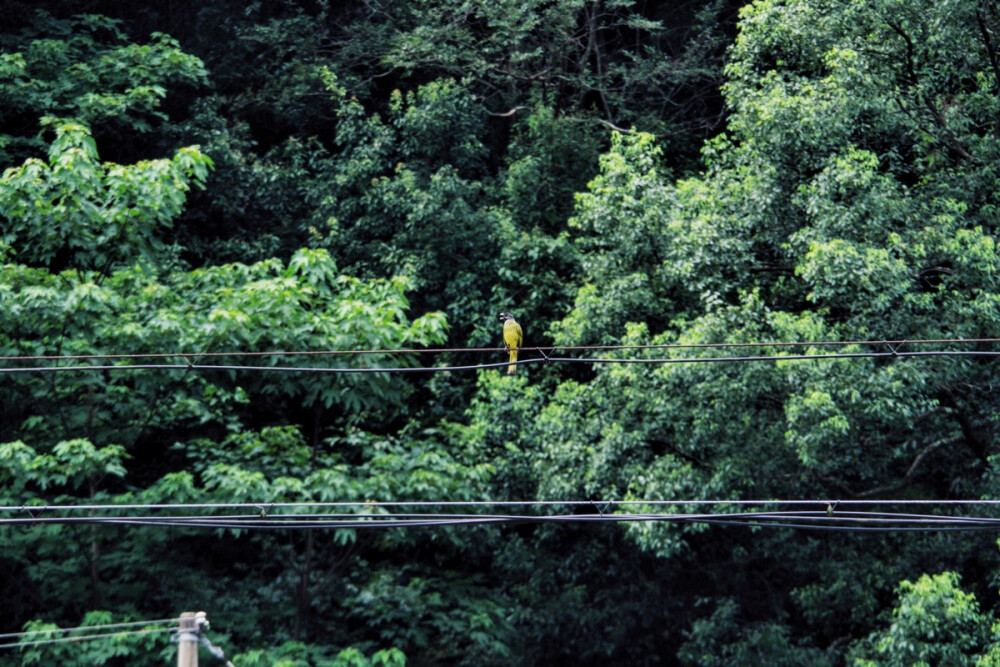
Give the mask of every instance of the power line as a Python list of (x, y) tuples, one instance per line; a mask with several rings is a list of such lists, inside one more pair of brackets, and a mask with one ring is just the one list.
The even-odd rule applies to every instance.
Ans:
[(591, 506), (605, 510), (619, 506), (670, 506), (681, 505), (704, 506), (751, 506), (756, 505), (823, 506), (834, 504), (838, 506), (927, 505), (1000, 505), (1000, 499), (841, 499), (837, 498), (791, 499), (768, 498), (756, 499), (598, 499), (590, 500), (568, 499), (540, 500), (464, 500), (378, 501), (374, 500), (356, 501), (243, 502), (116, 504), (37, 505), (27, 504), (0, 506), (0, 512), (15, 512), (30, 513), (34, 519), (34, 513), (67, 511), (176, 510), (239, 509), (271, 511), (275, 509), (310, 508), (388, 508), (411, 507), (512, 507)]
[(102, 639), (127, 636), (148, 635), (161, 633), (172, 632), (175, 628), (153, 628), (149, 629), (86, 635), (20, 642), (0, 644), (0, 649), (5, 648), (23, 648), (33, 646), (47, 645), (63, 643), (73, 643), (98, 639)]
[(448, 366), (414, 367), (369, 367), (355, 368), (333, 367), (224, 365), (187, 363), (183, 364), (131, 364), (16, 367), (0, 368), (0, 374), (24, 374), (54, 372), (128, 371), (147, 370), (257, 372), (274, 372), (316, 374), (356, 374), (379, 373), (391, 374), (477, 371), (519, 365), (559, 363), (580, 364), (639, 364), (658, 365), (709, 363), (802, 361), (872, 358), (963, 357), (976, 357), (991, 358), (1000, 357), (1000, 351), (970, 350), (941, 350), (904, 352), (894, 351), (888, 352), (867, 352), (847, 353), (702, 357), (640, 358), (603, 358), (545, 357), (483, 364)]
[[(284, 350), (256, 351), (146, 353), (119, 353), (66, 355), (16, 355), (0, 356), (0, 361), (120, 360), (170, 358), (253, 357), (282, 356), (333, 356), (417, 354), (468, 353), (495, 353), (505, 351), (503, 347), (453, 347), (411, 349), (395, 348), (352, 350), (312, 350), (292, 351)], [(931, 338), (927, 339), (910, 339), (876, 340), (868, 339), (833, 341), (774, 341), (752, 342), (690, 343), (597, 345), (569, 346), (539, 346), (518, 348), (524, 352), (585, 351), (715, 349), (763, 347), (887, 346), (897, 348), (908, 345), (947, 344), (1000, 344), (1000, 338)]]
[(27, 631), (16, 633), (8, 633), (0, 634), (0, 639), (5, 639), (35, 635), (40, 634), (49, 634), (66, 633), (78, 631), (104, 630), (105, 629), (131, 627), (169, 623), (175, 623), (180, 619), (174, 618), (162, 619), (142, 621), (138, 621), (75, 627)]
[[(177, 528), (199, 528), (233, 530), (374, 529), (445, 527), (539, 523), (625, 523), (648, 522), (689, 523), (827, 530), (854, 530), (872, 532), (978, 530), (1000, 531), (1000, 517), (964, 516), (886, 512), (838, 511), (831, 505), (823, 510), (750, 511), (711, 513), (647, 512), (608, 512), (608, 507), (593, 507), (594, 513), (549, 514), (394, 513), (366, 514), (353, 513), (283, 514), (206, 515), (45, 517), (0, 519), (0, 525), (51, 524), (88, 524), (122, 526), (153, 526)], [(803, 501), (815, 506), (817, 501)]]
[[(921, 500), (917, 499), (858, 500), (835, 500), (773, 499), (751, 500), (704, 499), (700, 500), (524, 501), (395, 501), (265, 503), (214, 503), (135, 505), (14, 506), (0, 507), (0, 512), (25, 512), (29, 517), (0, 518), (0, 524), (13, 527), (37, 524), (89, 524), (93, 525), (230, 530), (372, 529), (448, 527), (534, 523), (647, 522), (699, 523), (713, 525), (776, 527), (824, 530), (855, 530), (863, 532), (979, 530), (1000, 530), (1000, 518), (971, 516), (862, 511), (858, 509), (885, 506), (997, 506), (1000, 500), (976, 499)], [(800, 510), (763, 510), (711, 513), (655, 512), (622, 512), (623, 508), (638, 506), (672, 508), (684, 505), (726, 507), (778, 506), (824, 508)], [(115, 516), (40, 516), (49, 512), (145, 510), (168, 510), (250, 510), (245, 514), (186, 514)], [(523, 514), (472, 513), (465, 511), (414, 513), (413, 508), (477, 509), (514, 507), (551, 509), (560, 506), (574, 509), (572, 514)], [(293, 512), (282, 515), (280, 510), (337, 510), (320, 513)], [(589, 514), (579, 511), (585, 507), (592, 509)]]

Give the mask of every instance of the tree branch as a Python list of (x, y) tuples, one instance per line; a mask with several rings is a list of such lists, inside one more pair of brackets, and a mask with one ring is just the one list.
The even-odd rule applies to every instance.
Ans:
[(954, 444), (961, 442), (964, 436), (960, 434), (953, 436), (939, 439), (925, 446), (918, 454), (909, 467), (903, 478), (898, 482), (894, 484), (879, 487), (858, 493), (855, 498), (865, 498), (877, 495), (881, 493), (899, 490), (912, 480), (919, 466), (931, 452), (943, 446)]
[[(974, 157), (955, 135), (949, 127), (943, 114), (930, 96), (924, 96), (920, 91), (920, 78), (917, 72), (915, 62), (916, 47), (911, 37), (901, 26), (891, 21), (887, 21), (888, 26), (903, 39), (906, 45), (906, 75), (915, 91), (918, 100), (929, 112), (936, 125), (944, 132), (945, 145), (961, 157), (972, 162), (977, 162)], [(901, 102), (897, 97), (897, 102), (902, 106)]]
[(516, 106), (509, 110), (510, 111), (500, 113), (496, 112), (487, 112), (490, 116), (499, 117), (510, 117), (519, 111), (528, 110), (529, 107), (523, 106)]

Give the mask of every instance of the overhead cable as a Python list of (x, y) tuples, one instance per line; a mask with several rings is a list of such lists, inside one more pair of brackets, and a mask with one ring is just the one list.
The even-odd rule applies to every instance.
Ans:
[(86, 634), (82, 635), (40, 640), (34, 640), (12, 643), (0, 644), (0, 649), (5, 648), (23, 648), (33, 646), (47, 645), (63, 643), (73, 643), (98, 639), (103, 639), (126, 636), (147, 635), (171, 632), (174, 628), (151, 628), (149, 629), (97, 634)]
[(791, 499), (768, 498), (754, 499), (736, 499), (714, 498), (710, 499), (600, 499), (590, 500), (568, 499), (534, 500), (402, 500), (259, 502), (154, 503), (46, 505), (42, 504), (0, 505), (0, 512), (38, 513), (67, 511), (178, 510), (236, 509), (263, 510), (268, 513), (275, 509), (304, 508), (384, 508), (414, 507), (543, 507), (556, 506), (610, 508), (621, 506), (676, 506), (680, 505), (703, 506), (750, 506), (763, 505), (818, 506), (835, 505), (840, 506), (929, 505), (1000, 505), (1000, 499), (841, 499), (837, 498)]
[[(313, 350), (223, 351), (206, 351), (143, 353), (121, 353), (62, 355), (14, 355), (0, 356), (0, 361), (119, 360), (169, 358), (254, 357), (281, 356), (334, 356), (415, 354), (492, 353), (503, 352), (507, 348), (497, 347), (453, 347), (408, 349), (396, 348), (344, 350)], [(925, 339), (912, 339), (874, 340), (870, 339), (848, 340), (731, 342), (703, 343), (624, 344), (566, 346), (527, 346), (519, 348), (522, 352), (586, 351), (716, 349), (760, 347), (775, 347), (886, 346), (894, 349), (905, 345), (950, 344), (1000, 344), (1000, 338), (929, 338)]]
[(55, 634), (82, 631), (105, 630), (105, 629), (133, 627), (149, 625), (156, 625), (170, 623), (175, 623), (180, 619), (174, 618), (163, 619), (104, 624), (66, 628), (58, 628), (26, 631), (15, 633), (6, 633), (0, 634), (0, 639), (5, 639), (30, 636), (40, 634)]
[(661, 512), (612, 512), (594, 506), (593, 513), (545, 514), (397, 513), (338, 513), (300, 514), (258, 513), (238, 515), (84, 516), (59, 517), (0, 518), (0, 525), (12, 526), (38, 524), (78, 524), (238, 530), (379, 529), (538, 523), (633, 523), (642, 522), (697, 523), (739, 526), (777, 527), (824, 530), (855, 530), (873, 532), (962, 530), (1000, 530), (1000, 517), (964, 516), (844, 510), (800, 510), (703, 513)]
[(933, 350), (927, 351), (902, 352), (898, 351), (814, 354), (733, 356), (717, 357), (621, 358), (546, 357), (482, 364), (421, 367), (366, 367), (274, 366), (228, 365), (186, 363), (182, 364), (134, 364), (0, 367), (0, 374), (27, 374), (53, 372), (133, 371), (143, 370), (206, 371), (322, 374), (361, 374), (378, 373), (391, 374), (457, 372), (485, 370), (520, 365), (559, 363), (576, 364), (629, 364), (662, 365), (708, 363), (814, 361), (844, 359), (877, 358), (958, 357), (972, 357), (993, 358), (1000, 357), (1000, 351), (988, 350)]

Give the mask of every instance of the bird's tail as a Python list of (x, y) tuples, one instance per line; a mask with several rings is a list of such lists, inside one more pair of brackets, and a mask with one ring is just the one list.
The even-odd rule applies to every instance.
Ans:
[(516, 349), (512, 349), (509, 353), (509, 361), (512, 364), (507, 367), (507, 374), (515, 374), (517, 366), (512, 363), (517, 361), (517, 357), (518, 353)]

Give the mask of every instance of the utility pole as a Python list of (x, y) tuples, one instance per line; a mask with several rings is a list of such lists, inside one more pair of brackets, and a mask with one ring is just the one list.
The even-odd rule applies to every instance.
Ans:
[(203, 625), (207, 622), (205, 612), (183, 612), (180, 617), (180, 626), (178, 634), (178, 656), (177, 667), (198, 667), (198, 646)]
[(211, 643), (205, 633), (209, 625), (205, 611), (199, 612), (183, 612), (180, 617), (180, 623), (176, 640), (178, 644), (178, 658), (177, 667), (198, 667), (198, 644), (202, 644), (210, 653), (224, 662), (226, 667), (234, 667), (233, 663), (225, 658), (223, 650)]

